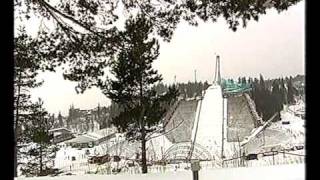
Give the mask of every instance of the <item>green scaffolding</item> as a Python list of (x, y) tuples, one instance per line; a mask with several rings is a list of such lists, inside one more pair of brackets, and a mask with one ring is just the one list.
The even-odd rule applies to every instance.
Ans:
[(238, 83), (228, 79), (229, 80), (222, 79), (221, 87), (222, 87), (224, 93), (235, 93), (246, 92), (252, 90), (251, 85), (252, 84), (246, 83)]

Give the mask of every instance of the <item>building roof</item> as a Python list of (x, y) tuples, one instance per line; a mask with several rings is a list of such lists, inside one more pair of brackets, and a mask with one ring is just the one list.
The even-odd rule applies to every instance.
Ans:
[(64, 131), (66, 131), (70, 132), (72, 131), (66, 128), (62, 127), (60, 128), (58, 128), (50, 129), (49, 132)]
[(105, 129), (101, 129), (97, 131), (88, 133), (87, 135), (91, 137), (94, 137), (99, 139), (113, 134), (116, 133), (116, 129), (114, 128), (103, 128)]
[(65, 141), (65, 143), (87, 143), (95, 141), (96, 139), (83, 135), (82, 135), (80, 136), (79, 136), (75, 138)]
[(106, 128), (93, 132), (78, 136), (77, 137), (67, 141), (64, 142), (68, 143), (87, 143), (91, 142), (96, 141), (102, 138), (113, 134), (116, 133), (116, 129), (114, 128)]

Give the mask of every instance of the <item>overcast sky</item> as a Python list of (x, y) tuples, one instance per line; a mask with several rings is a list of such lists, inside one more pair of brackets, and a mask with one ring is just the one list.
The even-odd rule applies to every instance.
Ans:
[[(224, 78), (236, 78), (240, 76), (253, 77), (258, 77), (261, 73), (266, 79), (278, 77), (293, 76), (300, 74), (304, 74), (305, 62), (304, 48), (305, 44), (305, 2), (303, 1), (293, 6), (286, 11), (279, 13), (274, 10), (268, 10), (266, 15), (260, 16), (259, 21), (250, 21), (245, 29), (241, 27), (235, 32), (229, 29), (224, 20), (222, 19), (215, 23), (202, 23), (197, 27), (192, 27), (184, 23), (179, 24), (170, 43), (160, 42), (160, 57), (155, 61), (154, 66), (162, 75), (164, 79), (164, 83), (172, 83), (176, 74), (176, 82), (183, 82), (194, 81), (194, 71), (197, 70), (197, 80), (205, 81), (206, 80), (210, 82), (213, 80), (215, 64), (215, 53), (220, 55), (221, 75)], [(63, 115), (67, 115), (70, 105), (83, 109), (88, 109), (96, 107), (99, 103), (103, 106), (111, 103), (97, 88), (93, 88), (80, 95), (77, 95), (74, 88), (76, 83), (68, 81), (63, 79), (62, 75), (59, 73), (43, 73), (38, 77), (46, 82), (39, 88), (32, 90), (32, 97), (34, 100), (40, 97), (44, 100), (45, 108), (51, 113), (58, 114), (59, 110)]]

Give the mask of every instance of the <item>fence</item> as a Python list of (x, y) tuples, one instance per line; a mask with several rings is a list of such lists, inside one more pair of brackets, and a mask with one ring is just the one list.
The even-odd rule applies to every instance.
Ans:
[(304, 163), (305, 161), (305, 155), (288, 152), (284, 150), (282, 151), (270, 151), (262, 153), (258, 153), (256, 159), (252, 160), (245, 160), (246, 156), (242, 156), (230, 159), (224, 160), (222, 162), (222, 167), (226, 168), (231, 167), (244, 167), (263, 166), (276, 165), (291, 164), (295, 164)]
[[(254, 167), (275, 165), (292, 164), (299, 164), (305, 162), (305, 155), (297, 153), (298, 151), (293, 152), (286, 150), (280, 151), (270, 151), (256, 154), (252, 160), (246, 160), (247, 156), (242, 156), (224, 160), (205, 161), (201, 161), (200, 164), (202, 169), (228, 168), (243, 167)], [(109, 174), (116, 173), (137, 174), (141, 174), (141, 167), (137, 164), (130, 166), (126, 163), (120, 162), (111, 162), (100, 165), (96, 164), (91, 164), (81, 159), (77, 161), (70, 161), (58, 162), (59, 165), (55, 167), (61, 170), (64, 174), (68, 173), (75, 174), (89, 174), (87, 173), (96, 174)], [(190, 163), (177, 163), (175, 164), (171, 164), (163, 165), (153, 164), (152, 166), (148, 166), (148, 172), (153, 173), (159, 173), (177, 171), (190, 170)], [(116, 172), (115, 170), (120, 170)]]

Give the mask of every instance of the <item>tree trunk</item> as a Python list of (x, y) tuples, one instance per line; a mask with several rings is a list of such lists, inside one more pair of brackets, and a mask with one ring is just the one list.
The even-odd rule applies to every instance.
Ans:
[(147, 173), (147, 169), (146, 156), (146, 141), (145, 137), (146, 137), (145, 129), (143, 126), (141, 132), (142, 137), (141, 141), (142, 149), (142, 171), (143, 175), (145, 173)]
[(18, 91), (17, 91), (16, 108), (15, 124), (14, 129), (14, 177), (17, 177), (17, 168), (18, 164), (17, 157), (18, 156), (17, 153), (18, 153), (17, 148), (18, 143), (17, 142), (18, 136), (17, 138), (18, 134), (18, 130), (19, 124), (18, 126), (19, 118), (19, 109), (20, 93), (20, 89), (21, 75), (21, 71), (19, 71), (19, 76), (17, 84), (18, 86), (17, 85)]
[(42, 171), (43, 173), (43, 168), (42, 155), (42, 145), (40, 142), (40, 152), (39, 157), (40, 155), (40, 160), (39, 164), (40, 166), (40, 170), (39, 175), (42, 176), (43, 175)]
[(145, 108), (143, 100), (143, 76), (141, 73), (140, 85), (140, 99), (141, 113), (139, 118), (140, 122), (141, 134), (141, 147), (142, 165), (142, 173), (145, 174), (147, 173), (146, 153), (146, 138), (145, 123), (145, 119), (144, 115), (145, 111)]
[(17, 140), (16, 139), (18, 138), (15, 138), (14, 147), (14, 177), (17, 177)]
[[(40, 168), (40, 172), (39, 173), (41, 177), (43, 174), (43, 156), (42, 158), (43, 154), (42, 155), (43, 148), (42, 150), (43, 146), (42, 144), (43, 138), (43, 133), (42, 135), (43, 126), (42, 128), (43, 116), (42, 118), (40, 114), (39, 118), (40, 122), (39, 126), (41, 134), (40, 132), (40, 134), (39, 141), (40, 139), (39, 145), (40, 143), (40, 152), (39, 156), (40, 160), (39, 158), (40, 163), (39, 161)], [(41, 112), (41, 105), (39, 108), (39, 112)]]
[(147, 173), (146, 155), (146, 135), (145, 126), (145, 122), (144, 115), (143, 117), (145, 110), (145, 108), (142, 104), (142, 108), (141, 113), (139, 118), (140, 122), (141, 138), (141, 149), (142, 163), (141, 161), (142, 165), (141, 165), (142, 167), (142, 173)]

